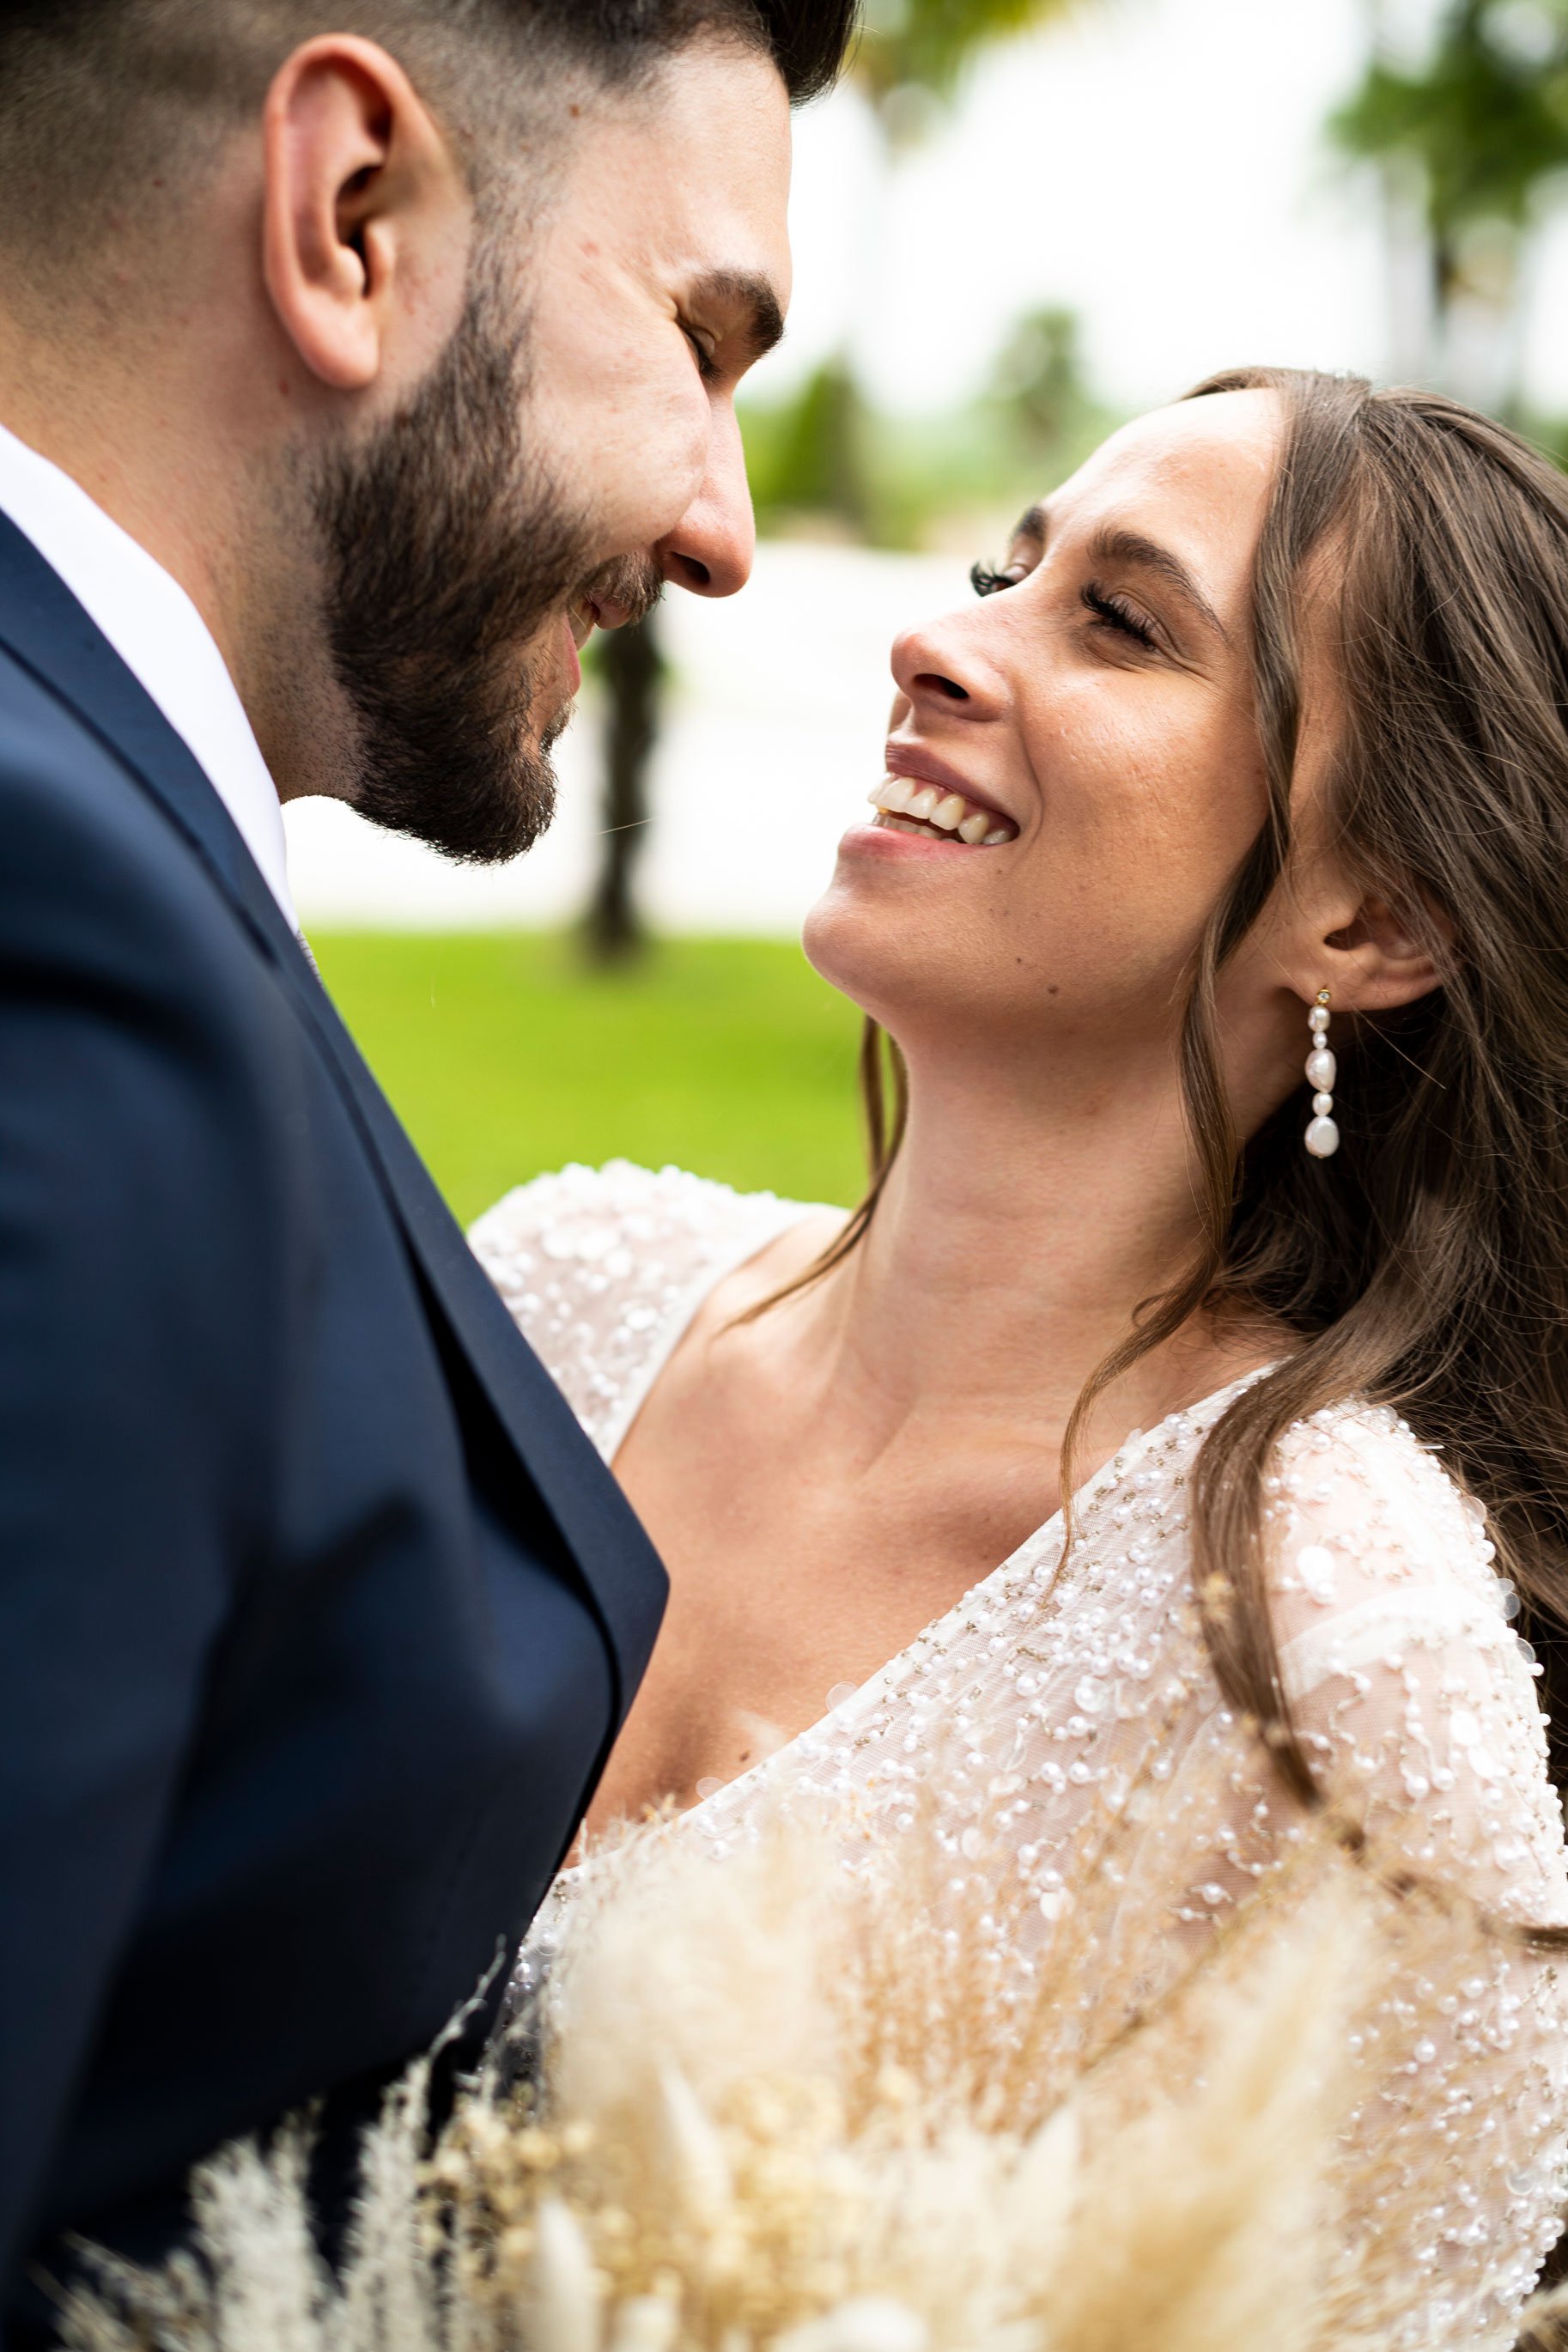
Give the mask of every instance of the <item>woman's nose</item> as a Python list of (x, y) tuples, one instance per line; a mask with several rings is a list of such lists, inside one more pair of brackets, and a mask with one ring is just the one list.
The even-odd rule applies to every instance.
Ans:
[(997, 698), (980, 655), (964, 642), (961, 626), (955, 619), (925, 624), (905, 630), (893, 641), (891, 669), (900, 691), (916, 709), (973, 719), (993, 716)]
[(695, 498), (674, 530), (657, 544), (655, 554), (665, 580), (697, 593), (713, 597), (732, 595), (746, 584), (752, 569), (755, 542), (755, 526), (739, 428), (732, 410), (727, 409), (715, 417), (708, 469)]

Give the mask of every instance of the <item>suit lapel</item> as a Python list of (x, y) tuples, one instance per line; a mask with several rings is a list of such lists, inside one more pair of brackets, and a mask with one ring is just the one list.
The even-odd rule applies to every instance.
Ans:
[(437, 1307), (574, 1556), (596, 1604), (616, 1658), (623, 1714), (640, 1679), (663, 1609), (665, 1579), (647, 1539), (558, 1391), (519, 1334), (331, 1003), (216, 791), (189, 749), (32, 542), (0, 513), (0, 642), (100, 740), (159, 803), (206, 866), (278, 971), (286, 991), (335, 1073)]

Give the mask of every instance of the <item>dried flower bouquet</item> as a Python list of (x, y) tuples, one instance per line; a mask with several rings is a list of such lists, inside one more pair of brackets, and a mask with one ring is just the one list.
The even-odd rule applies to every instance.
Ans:
[(1486, 1929), (1457, 1906), (1390, 1891), (1326, 1829), (1304, 1838), (1227, 1925), (1152, 1982), (1144, 1937), (1128, 1931), (1122, 1824), (1086, 1830), (1075, 1905), (1039, 1944), (1023, 1986), (987, 1959), (1009, 1886), (981, 1865), (954, 1894), (933, 1841), (916, 1836), (847, 1866), (840, 1842), (782, 1817), (720, 1867), (668, 1829), (641, 1833), (590, 1876), (540, 2013), (526, 2022), (538, 2075), (510, 2082), (504, 2050), (428, 2145), (421, 2066), (397, 2089), (366, 2147), (357, 2221), (346, 2268), (329, 2277), (311, 2243), (303, 2130), (224, 2152), (194, 2178), (195, 2248), (154, 2276), (101, 2260), (94, 2288), (74, 2294), (62, 2333), (79, 2352), (1367, 2352), (1388, 2342), (1400, 2310), (1399, 2216), (1376, 2233), (1346, 2229), (1378, 2146), (1347, 2126), (1390, 2019), (1435, 2031)]

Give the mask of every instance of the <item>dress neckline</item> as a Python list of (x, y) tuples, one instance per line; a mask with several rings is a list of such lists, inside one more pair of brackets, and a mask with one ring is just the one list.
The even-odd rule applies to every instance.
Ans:
[[(913, 1658), (929, 1643), (940, 1643), (946, 1630), (973, 1614), (997, 1587), (1004, 1587), (1026, 1572), (1033, 1576), (1055, 1549), (1056, 1565), (1040, 1597), (1055, 1590), (1065, 1535), (1065, 1507), (1059, 1504), (1056, 1511), (945, 1610), (927, 1622), (906, 1645), (836, 1705), (829, 1703), (821, 1715), (751, 1766), (675, 1816), (683, 1822), (728, 1803), (823, 1732), (830, 1723), (848, 1736), (860, 1717), (890, 1694)], [(1075, 1489), (1071, 1500), (1075, 1518), (1080, 1521), (1104, 1490), (1128, 1475), (1149, 1449), (1178, 1423), (1188, 1422), (1205, 1432), (1237, 1397), (1277, 1367), (1274, 1360), (1244, 1373), (1192, 1403), (1176, 1409), (1146, 1430), (1133, 1430), (1108, 1458)]]
[[(910, 1657), (956, 1620), (961, 1619), (997, 1586), (1037, 1566), (1039, 1559), (1064, 1539), (1066, 1507), (1059, 1504), (1051, 1516), (915, 1635), (846, 1697), (741, 1772), (675, 1815), (686, 1822), (730, 1801), (833, 1723), (846, 1727), (889, 1689)], [(775, 1201), (778, 1218), (740, 1233), (691, 1279), (657, 1333), (646, 1360), (627, 1385), (616, 1413), (601, 1439), (601, 1452), (611, 1469), (639, 1412), (700, 1311), (721, 1282), (747, 1265), (784, 1234), (827, 1205)], [(1124, 1476), (1154, 1442), (1183, 1420), (1206, 1430), (1241, 1392), (1277, 1368), (1273, 1359), (1166, 1415), (1147, 1430), (1133, 1430), (1074, 1491), (1069, 1502), (1078, 1519), (1107, 1486)]]

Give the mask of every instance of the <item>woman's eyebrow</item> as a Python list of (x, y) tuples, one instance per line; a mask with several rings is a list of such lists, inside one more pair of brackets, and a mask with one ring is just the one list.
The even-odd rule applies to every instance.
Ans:
[(1047, 536), (1048, 511), (1045, 502), (1038, 502), (1029, 508), (1014, 526), (1009, 543), (1014, 545), (1022, 541), (1037, 551), (1043, 551)]
[(1155, 575), (1186, 603), (1196, 617), (1228, 646), (1231, 638), (1218, 614), (1186, 566), (1168, 549), (1137, 530), (1109, 526), (1097, 532), (1089, 548), (1091, 560), (1101, 562), (1130, 564)]
[[(1185, 564), (1167, 548), (1143, 533), (1124, 526), (1103, 525), (1090, 541), (1088, 552), (1093, 562), (1130, 564), (1153, 573), (1186, 603), (1195, 616), (1228, 646), (1232, 640), (1219, 614)], [(1010, 544), (1023, 543), (1037, 554), (1044, 552), (1048, 537), (1050, 519), (1047, 503), (1038, 502), (1027, 509), (1014, 528)]]

